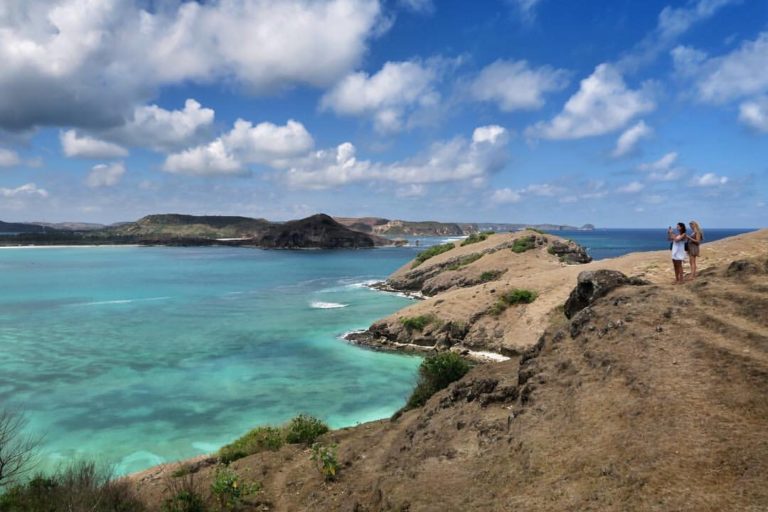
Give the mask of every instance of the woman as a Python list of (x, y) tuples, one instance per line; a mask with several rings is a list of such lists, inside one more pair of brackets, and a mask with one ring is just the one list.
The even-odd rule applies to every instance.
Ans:
[(683, 262), (685, 258), (685, 243), (687, 238), (686, 231), (686, 227), (684, 223), (680, 222), (677, 225), (678, 234), (674, 234), (672, 227), (668, 227), (668, 240), (672, 241), (671, 248), (671, 254), (675, 276), (675, 284), (680, 284), (684, 282), (683, 267)]
[(686, 235), (688, 243), (688, 252), (691, 269), (691, 278), (695, 279), (697, 275), (697, 258), (700, 252), (700, 244), (703, 240), (703, 232), (696, 221), (691, 221), (689, 224), (692, 231), (692, 235)]

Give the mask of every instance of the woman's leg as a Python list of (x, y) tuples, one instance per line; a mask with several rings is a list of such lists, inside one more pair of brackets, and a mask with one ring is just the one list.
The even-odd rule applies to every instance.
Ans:
[(673, 265), (675, 276), (675, 282), (678, 283), (682, 281), (682, 261), (673, 259)]
[(691, 279), (695, 279), (697, 275), (697, 265), (696, 261), (698, 257), (693, 255), (689, 257), (690, 261), (691, 271)]

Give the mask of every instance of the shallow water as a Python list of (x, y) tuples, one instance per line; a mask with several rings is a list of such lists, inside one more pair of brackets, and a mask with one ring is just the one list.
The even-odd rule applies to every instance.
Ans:
[(236, 248), (169, 248), (107, 247), (97, 248), (17, 249), (0, 251), (0, 405), (23, 410), (30, 420), (29, 431), (45, 434), (43, 468), (77, 457), (94, 457), (114, 465), (119, 473), (139, 470), (158, 463), (209, 452), (258, 424), (282, 422), (300, 412), (317, 415), (336, 427), (388, 416), (403, 404), (415, 381), (419, 358), (367, 351), (340, 341), (339, 336), (350, 329), (362, 328), (410, 303), (408, 299), (371, 290), (361, 283), (385, 277), (414, 255), (409, 248), (360, 251), (266, 251)]

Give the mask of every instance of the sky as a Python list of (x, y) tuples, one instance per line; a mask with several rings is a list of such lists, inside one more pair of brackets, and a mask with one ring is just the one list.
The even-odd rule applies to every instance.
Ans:
[(310, 0), (2, 0), (0, 14), (0, 221), (131, 221), (151, 213), (235, 215), (285, 220), (317, 213), (424, 220), (595, 225), (601, 227), (662, 227), (696, 219), (705, 227), (766, 227), (768, 216), (768, 2), (762, 0)]

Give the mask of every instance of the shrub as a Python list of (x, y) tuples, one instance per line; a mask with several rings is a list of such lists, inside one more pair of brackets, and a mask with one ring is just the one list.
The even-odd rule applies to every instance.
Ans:
[(312, 446), (311, 460), (315, 462), (320, 472), (326, 481), (334, 481), (338, 473), (339, 465), (336, 453), (337, 445), (332, 445), (328, 447), (318, 443), (314, 443)]
[(470, 365), (457, 354), (452, 352), (443, 352), (426, 358), (420, 365), (418, 382), (405, 407), (406, 411), (424, 405), (428, 399), (438, 391), (464, 376), (469, 371)]
[(428, 259), (438, 255), (446, 252), (455, 248), (455, 245), (452, 243), (442, 244), (433, 246), (417, 254), (416, 258), (412, 264), (411, 268), (416, 268), (421, 264)]
[(547, 252), (551, 255), (555, 255), (556, 253), (555, 247), (553, 246), (549, 246), (547, 250)]
[(499, 278), (503, 273), (503, 271), (497, 270), (493, 270), (489, 271), (486, 271), (480, 274), (479, 280), (483, 283), (495, 280)]
[(436, 321), (436, 317), (433, 315), (419, 315), (421, 316), (409, 317), (405, 317), (400, 319), (401, 324), (409, 331), (418, 330), (416, 331), (421, 331), (428, 325)]
[(227, 466), (219, 466), (215, 472), (213, 481), (211, 484), (211, 492), (214, 498), (218, 503), (220, 510), (231, 510), (239, 507), (243, 502), (243, 498), (260, 491), (260, 485), (256, 483), (249, 484), (242, 481), (239, 475), (233, 470)]
[(535, 248), (536, 246), (536, 236), (529, 236), (516, 239), (513, 243), (511, 250), (516, 253), (522, 253)]
[(462, 240), (461, 246), (464, 246), (484, 241), (491, 235), (495, 233), (492, 231), (482, 231), (484, 232), (470, 234), (463, 242)]
[(249, 455), (265, 451), (275, 451), (280, 449), (285, 442), (281, 429), (269, 426), (264, 426), (255, 428), (231, 443), (224, 446), (219, 450), (218, 454), (220, 461), (226, 464)]
[(145, 510), (145, 506), (136, 494), (132, 485), (126, 480), (113, 480), (110, 471), (99, 467), (93, 462), (81, 461), (72, 464), (58, 471), (51, 476), (37, 475), (25, 484), (13, 487), (0, 498), (0, 509), (4, 512), (34, 512), (38, 511), (53, 512), (78, 510), (87, 510), (93, 512), (137, 512)]
[(0, 488), (5, 485), (13, 483), (26, 474), (34, 464), (40, 439), (25, 435), (23, 431), (27, 424), (26, 418), (18, 413), (2, 409), (0, 413)]
[(201, 486), (196, 479), (195, 474), (188, 470), (189, 466), (182, 466), (182, 468), (187, 468), (187, 472), (181, 475), (176, 476), (177, 471), (172, 474), (170, 478), (166, 480), (165, 494), (170, 496), (162, 502), (162, 512), (206, 512), (207, 509), (206, 500), (203, 495)]
[(478, 253), (475, 253), (463, 256), (462, 256), (455, 262), (448, 267), (448, 270), (457, 270), (462, 267), (470, 264), (478, 260), (483, 257), (483, 254)]
[(329, 431), (328, 425), (316, 418), (308, 415), (300, 414), (289, 422), (285, 428), (285, 441), (291, 444), (301, 443), (309, 446), (313, 444), (319, 436)]
[(537, 293), (534, 291), (523, 289), (512, 289), (502, 295), (496, 303), (489, 309), (489, 313), (494, 316), (498, 316), (509, 306), (519, 304), (528, 304), (533, 302), (537, 297)]

